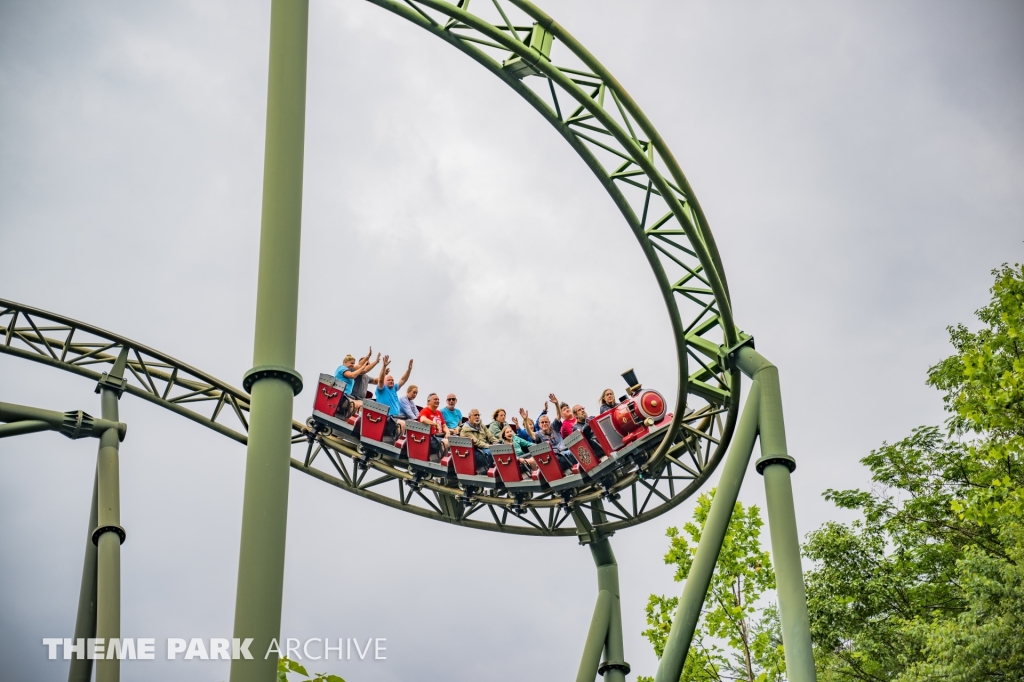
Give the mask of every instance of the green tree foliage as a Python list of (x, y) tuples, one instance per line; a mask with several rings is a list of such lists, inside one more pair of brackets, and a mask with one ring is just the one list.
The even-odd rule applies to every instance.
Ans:
[(922, 426), (896, 444), (884, 444), (861, 461), (872, 470), (872, 490), (827, 491), (825, 496), (839, 507), (860, 512), (860, 519), (850, 524), (828, 523), (810, 534), (804, 551), (816, 564), (806, 577), (811, 624), (820, 680), (963, 681), (1024, 680), (1024, 461), (1024, 269), (1005, 265), (994, 273), (991, 302), (976, 313), (983, 326), (976, 333), (961, 325), (948, 328), (955, 353), (930, 369), (928, 383), (941, 391), (950, 417), (947, 430)]
[(318, 673), (311, 677), (304, 667), (300, 663), (283, 656), (278, 659), (278, 682), (289, 682), (288, 675), (294, 673), (303, 677), (311, 682), (345, 682), (345, 680), (339, 676), (323, 673)]
[[(778, 615), (775, 606), (759, 609), (758, 605), (765, 593), (775, 589), (775, 578), (768, 553), (760, 547), (760, 532), (763, 525), (757, 506), (746, 508), (737, 501), (726, 533), (721, 553), (681, 677), (684, 682), (715, 682), (738, 679), (754, 682), (782, 682), (785, 670)], [(693, 521), (684, 525), (682, 532), (676, 527), (669, 528), (670, 547), (664, 558), (666, 564), (677, 566), (674, 578), (678, 583), (687, 579), (710, 509), (714, 494), (713, 490), (698, 499)], [(661, 658), (679, 598), (651, 595), (646, 610), (649, 628), (642, 633), (652, 644), (657, 656)]]

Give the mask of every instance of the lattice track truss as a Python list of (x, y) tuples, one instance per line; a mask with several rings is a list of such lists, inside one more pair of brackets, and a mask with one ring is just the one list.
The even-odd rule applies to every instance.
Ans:
[[(525, 0), (475, 0), (471, 14), (468, 0), (454, 5), (434, 0), (368, 0), (447, 41), (503, 80), (561, 134), (604, 187), (645, 253), (667, 307), (676, 341), (679, 388), (672, 425), (644, 465), (621, 476), (611, 490), (621, 496), (605, 504), (609, 531), (634, 525), (667, 511), (696, 491), (721, 460), (732, 434), (738, 406), (739, 373), (725, 363), (726, 353), (743, 339), (733, 321), (725, 277), (711, 232), (688, 182), (659, 134), (614, 77), (581, 45), (549, 16)], [(121, 345), (131, 348), (127, 391), (245, 444), (249, 395), (158, 351), (86, 324), (7, 301), (0, 301), (1, 351), (96, 379), (103, 365), (112, 363)], [(411, 476), (398, 462), (368, 456), (338, 440), (309, 432), (305, 425), (293, 421), (293, 444), (308, 444), (302, 461), (292, 459), (292, 467), (359, 496), (408, 512), (469, 527), (532, 535), (571, 535), (576, 532), (561, 499), (548, 492), (525, 501), (525, 513), (513, 514), (509, 498), (477, 493), (465, 504), (455, 501), (461, 491), (430, 479), (418, 490), (406, 485)], [(586, 509), (605, 492), (595, 487), (578, 490), (572, 504)]]
[[(113, 364), (122, 347), (129, 349), (125, 391), (211, 429), (239, 443), (247, 444), (249, 394), (166, 354), (97, 327), (48, 312), (0, 299), (0, 352), (67, 371), (97, 382)], [(509, 512), (510, 498), (483, 495), (474, 497), (468, 506), (455, 501), (459, 491), (431, 480), (423, 481), (420, 491), (407, 486), (412, 475), (399, 464), (371, 456), (336, 439), (311, 432), (305, 425), (293, 420), (293, 441), (301, 459), (291, 458), (292, 468), (359, 496), (412, 514), (474, 528), (530, 535), (574, 535), (567, 509), (559, 508), (560, 499), (545, 492), (526, 502), (526, 512), (520, 515)], [(708, 407), (689, 415), (684, 430), (691, 435), (677, 454), (669, 454), (664, 464), (641, 478), (639, 470), (618, 483), (621, 499), (612, 502), (606, 530), (628, 527), (669, 510), (696, 489), (711, 470), (710, 463), (720, 442), (714, 434), (722, 429), (723, 408)], [(601, 491), (594, 490), (575, 499), (575, 503), (588, 510)]]

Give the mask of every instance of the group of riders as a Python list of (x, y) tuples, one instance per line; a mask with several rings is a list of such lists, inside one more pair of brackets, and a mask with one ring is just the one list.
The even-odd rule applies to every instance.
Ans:
[[(485, 424), (478, 408), (471, 408), (465, 416), (457, 406), (458, 400), (454, 393), (447, 394), (444, 407), (440, 407), (440, 396), (436, 393), (428, 393), (424, 408), (415, 404), (419, 391), (418, 386), (407, 384), (414, 364), (411, 358), (404, 373), (397, 379), (390, 372), (390, 357), (379, 353), (373, 357), (372, 346), (366, 356), (358, 359), (347, 354), (333, 376), (344, 386), (344, 395), (338, 408), (337, 416), (343, 419), (358, 415), (365, 399), (372, 399), (388, 408), (388, 417), (384, 433), (385, 439), (393, 442), (405, 437), (407, 419), (426, 424), (431, 428), (430, 459), (438, 462), (446, 455), (450, 446), (449, 437), (469, 438), (473, 443), (475, 465), (478, 474), (485, 474), (494, 463), (489, 447), (501, 443), (511, 445), (524, 471), (536, 471), (539, 466), (528, 450), (532, 446), (548, 442), (563, 471), (570, 471), (577, 461), (563, 441), (575, 431), (581, 431), (599, 458), (605, 454), (592, 433), (585, 408), (578, 404), (571, 407), (551, 393), (535, 422), (524, 408), (519, 408), (519, 418), (512, 416), (509, 420), (505, 409), (499, 408), (492, 412), (491, 421)], [(614, 392), (609, 388), (602, 392), (598, 408), (601, 414), (617, 405)], [(553, 404), (555, 415), (547, 414)], [(404, 396), (399, 393), (405, 387)]]

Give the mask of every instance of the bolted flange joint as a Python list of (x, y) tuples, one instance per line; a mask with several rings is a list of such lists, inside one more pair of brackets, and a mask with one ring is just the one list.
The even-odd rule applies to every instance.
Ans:
[(103, 388), (115, 391), (119, 400), (127, 386), (127, 379), (122, 377), (112, 377), (107, 373), (103, 373), (98, 381), (95, 389), (95, 393), (99, 394)]
[(741, 338), (736, 344), (728, 348), (722, 347), (719, 352), (724, 366), (730, 371), (737, 368), (737, 364), (738, 354), (741, 349), (748, 346), (751, 348), (755, 348), (754, 337), (741, 333)]
[(123, 527), (116, 525), (107, 525), (98, 527), (93, 532), (91, 538), (94, 545), (98, 545), (98, 540), (100, 536), (108, 532), (113, 532), (119, 537), (120, 543), (118, 544), (123, 544), (126, 539), (126, 532)]
[(775, 455), (764, 455), (756, 461), (755, 466), (757, 473), (763, 475), (766, 467), (775, 464), (781, 464), (787, 468), (791, 474), (796, 469), (796, 463), (794, 458), (787, 454), (777, 454)]
[(293, 369), (285, 366), (269, 365), (265, 365), (252, 368), (243, 376), (243, 387), (247, 393), (251, 393), (252, 386), (257, 381), (267, 378), (274, 378), (283, 380), (291, 386), (293, 390), (293, 395), (297, 395), (302, 391), (303, 385), (303, 381), (301, 375)]
[(630, 665), (624, 661), (604, 661), (598, 668), (598, 674), (604, 676), (606, 672), (613, 669), (617, 669), (622, 671), (624, 675), (628, 675), (631, 670)]

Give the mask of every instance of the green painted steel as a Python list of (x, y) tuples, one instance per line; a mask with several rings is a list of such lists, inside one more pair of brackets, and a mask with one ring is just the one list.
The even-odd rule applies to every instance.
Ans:
[(604, 657), (597, 671), (603, 673), (605, 682), (624, 682), (629, 667), (624, 658), (618, 571), (618, 566), (608, 538), (604, 538), (589, 545), (597, 569), (599, 594), (607, 592), (610, 596), (608, 624), (604, 642)]
[[(130, 348), (124, 391), (201, 425), (244, 445), (248, 440), (250, 397), (246, 392), (166, 354), (122, 336), (70, 318), (0, 298), (0, 352), (74, 374), (94, 382), (102, 379), (98, 368), (109, 367), (117, 357), (109, 352), (120, 347)], [(310, 429), (299, 422), (292, 422), (292, 443), (311, 455), (312, 462), (292, 458), (290, 467), (332, 486), (399, 511), (468, 528), (539, 537), (564, 537), (576, 535), (568, 514), (560, 511), (561, 499), (550, 494), (536, 495), (524, 503), (530, 509), (522, 518), (509, 512), (510, 499), (478, 493), (458, 517), (443, 513), (445, 496), (462, 495), (458, 489), (435, 480), (425, 481), (421, 496), (405, 485), (413, 475), (399, 462), (365, 457), (347, 444), (319, 434), (310, 447)], [(676, 444), (682, 449), (668, 453), (662, 463), (634, 470), (619, 478), (610, 489), (622, 499), (611, 501), (600, 531), (608, 533), (648, 521), (672, 509), (698, 489), (714, 470), (718, 462), (719, 434), (727, 430), (728, 410), (723, 406), (700, 406), (683, 421), (686, 436)], [(572, 501), (587, 512), (606, 492), (597, 486), (579, 491)], [(368, 468), (359, 471), (356, 462), (365, 463)]]
[(277, 655), (265, 657), (272, 640), (280, 637), (281, 604), (283, 589), (293, 398), (293, 382), (296, 338), (302, 198), (308, 17), (308, 0), (273, 0), (271, 8), (267, 119), (261, 232), (253, 368), (246, 382), (252, 382), (251, 415), (247, 451), (238, 580), (236, 596), (234, 636), (241, 639), (252, 638), (253, 658), (232, 660), (230, 678), (232, 682), (271, 682), (277, 679)]
[(766, 493), (766, 503), (777, 589), (788, 680), (792, 682), (815, 682), (816, 676), (802, 568), (800, 547), (796, 521), (790, 469), (782, 463), (771, 463), (763, 471)]
[(576, 680), (580, 682), (594, 682), (598, 673), (598, 669), (601, 663), (610, 621), (613, 598), (611, 593), (606, 590), (600, 590), (598, 596)]
[[(99, 380), (105, 421), (84, 429), (101, 432), (93, 508), (95, 555), (86, 552), (76, 632), (110, 638), (120, 634), (120, 530), (118, 468), (117, 399), (126, 390), (248, 446), (234, 636), (254, 639), (253, 650), (264, 651), (280, 629), (289, 466), (357, 495), (416, 515), (468, 527), (539, 536), (577, 535), (590, 546), (598, 571), (598, 599), (578, 678), (623, 681), (630, 668), (624, 660), (617, 565), (607, 537), (611, 532), (654, 518), (693, 494), (709, 477), (730, 446), (739, 406), (740, 369), (755, 380), (658, 672), (659, 682), (678, 679), (758, 429), (764, 455), (755, 466), (764, 474), (789, 678), (806, 682), (814, 678), (790, 475), (796, 464), (787, 451), (777, 368), (756, 353), (735, 325), (724, 270), (710, 228), (695, 195), (664, 140), (618, 81), (563, 27), (527, 0), (497, 0), (469, 9), (469, 0), (369, 0), (453, 45), (500, 78), (554, 127), (601, 183), (643, 250), (667, 309), (676, 344), (678, 392), (672, 422), (653, 454), (605, 490), (583, 484), (568, 505), (554, 493), (542, 493), (524, 501), (480, 491), (466, 495), (444, 481), (414, 481), (402, 464), (366, 452), (291, 421), (293, 397), (303, 385), (294, 365), (301, 214), (308, 0), (273, 0), (260, 258), (254, 364), (242, 383), (252, 397), (168, 356), (95, 327), (1, 299), (0, 351)], [(231, 681), (275, 679), (276, 658), (233, 661)], [(0, 435), (55, 427), (51, 416), (0, 427)], [(119, 380), (126, 368), (134, 379), (119, 385), (84, 365), (113, 363), (110, 379)], [(97, 681), (118, 680), (117, 660), (98, 662)], [(579, 525), (583, 509), (592, 512), (595, 522), (576, 529), (562, 525), (572, 516)], [(290, 446), (308, 441), (305, 463), (289, 458)], [(65, 412), (59, 431), (78, 438), (83, 419), (70, 426)], [(339, 476), (311, 467), (321, 452)], [(71, 679), (89, 679), (87, 664), (72, 667)], [(485, 508), (494, 522), (469, 518)], [(224, 415), (235, 416), (241, 428), (226, 426)], [(201, 413), (194, 404), (213, 404), (212, 414)], [(39, 327), (37, 318), (53, 320), (57, 326)], [(62, 340), (42, 332), (68, 332)], [(389, 482), (398, 491), (378, 492)], [(121, 348), (117, 360), (106, 351)], [(76, 334), (101, 340), (83, 342)]]
[[(96, 579), (97, 563), (97, 548), (92, 539), (92, 534), (98, 523), (97, 499), (98, 491), (98, 480), (95, 475), (91, 500), (90, 513), (86, 536), (86, 544), (74, 634), (75, 641), (96, 637), (97, 587)], [(69, 682), (90, 682), (92, 674), (92, 660), (84, 657), (71, 659), (68, 678)]]
[[(96, 544), (96, 637), (108, 642), (121, 636), (120, 549), (123, 537), (113, 530), (120, 528), (119, 444), (120, 435), (116, 426), (105, 430), (100, 437), (96, 471), (97, 495), (97, 527), (92, 534), (92, 539)], [(100, 394), (102, 419), (115, 423), (119, 422), (119, 391), (101, 380), (96, 389)], [(120, 660), (104, 658), (96, 661), (95, 672), (96, 682), (117, 682), (120, 678)], [(115, 380), (122, 378), (126, 366), (128, 349), (122, 348), (109, 374)]]
[(7, 435), (16, 435), (18, 423), (22, 425), (26, 433), (48, 430), (57, 431), (72, 439), (87, 437), (99, 437), (108, 429), (113, 428), (117, 432), (119, 440), (123, 441), (127, 431), (127, 424), (101, 419), (95, 419), (83, 411), (60, 412), (10, 403), (0, 402), (0, 422), (8, 422), (12, 428), (6, 429), (0, 428), (0, 437)]
[(52, 430), (51, 425), (44, 421), (38, 420), (23, 420), (0, 426), (0, 438), (10, 437)]
[(801, 560), (801, 555), (790, 474), (797, 466), (787, 447), (778, 369), (749, 345), (736, 353), (736, 364), (761, 387), (759, 422), (762, 455), (754, 466), (764, 477), (768, 517), (788, 678), (792, 682), (814, 682), (816, 678)]
[[(644, 252), (667, 307), (676, 342), (679, 388), (672, 425), (652, 459), (654, 465), (665, 455), (688, 448), (676, 439), (685, 432), (681, 422), (688, 396), (727, 407), (728, 417), (716, 447), (714, 463), (724, 454), (735, 419), (737, 376), (720, 362), (719, 347), (732, 347), (740, 337), (733, 320), (724, 273), (708, 224), (690, 186), (660, 134), (610, 72), (566, 30), (540, 9), (524, 0), (475, 4), (471, 13), (468, 1), (454, 5), (438, 0), (369, 0), (453, 45), (496, 75), (540, 113), (563, 137), (595, 175), (625, 219)], [(538, 24), (554, 42), (541, 41), (548, 54), (535, 48)], [(555, 62), (560, 45), (578, 65), (560, 65)], [(510, 9), (515, 8), (531, 25), (519, 25)], [(527, 85), (529, 72), (540, 76), (536, 89)], [(687, 368), (691, 362), (699, 369), (688, 375)], [(560, 102), (556, 89), (567, 100)], [(562, 108), (570, 102), (576, 109)], [(718, 332), (719, 340), (709, 341)], [(627, 192), (641, 190), (631, 197)]]
[(655, 682), (677, 682), (681, 675), (728, 527), (758, 434), (758, 422), (761, 402), (761, 388), (756, 380), (751, 388), (732, 442), (700, 541), (676, 611), (655, 678)]

